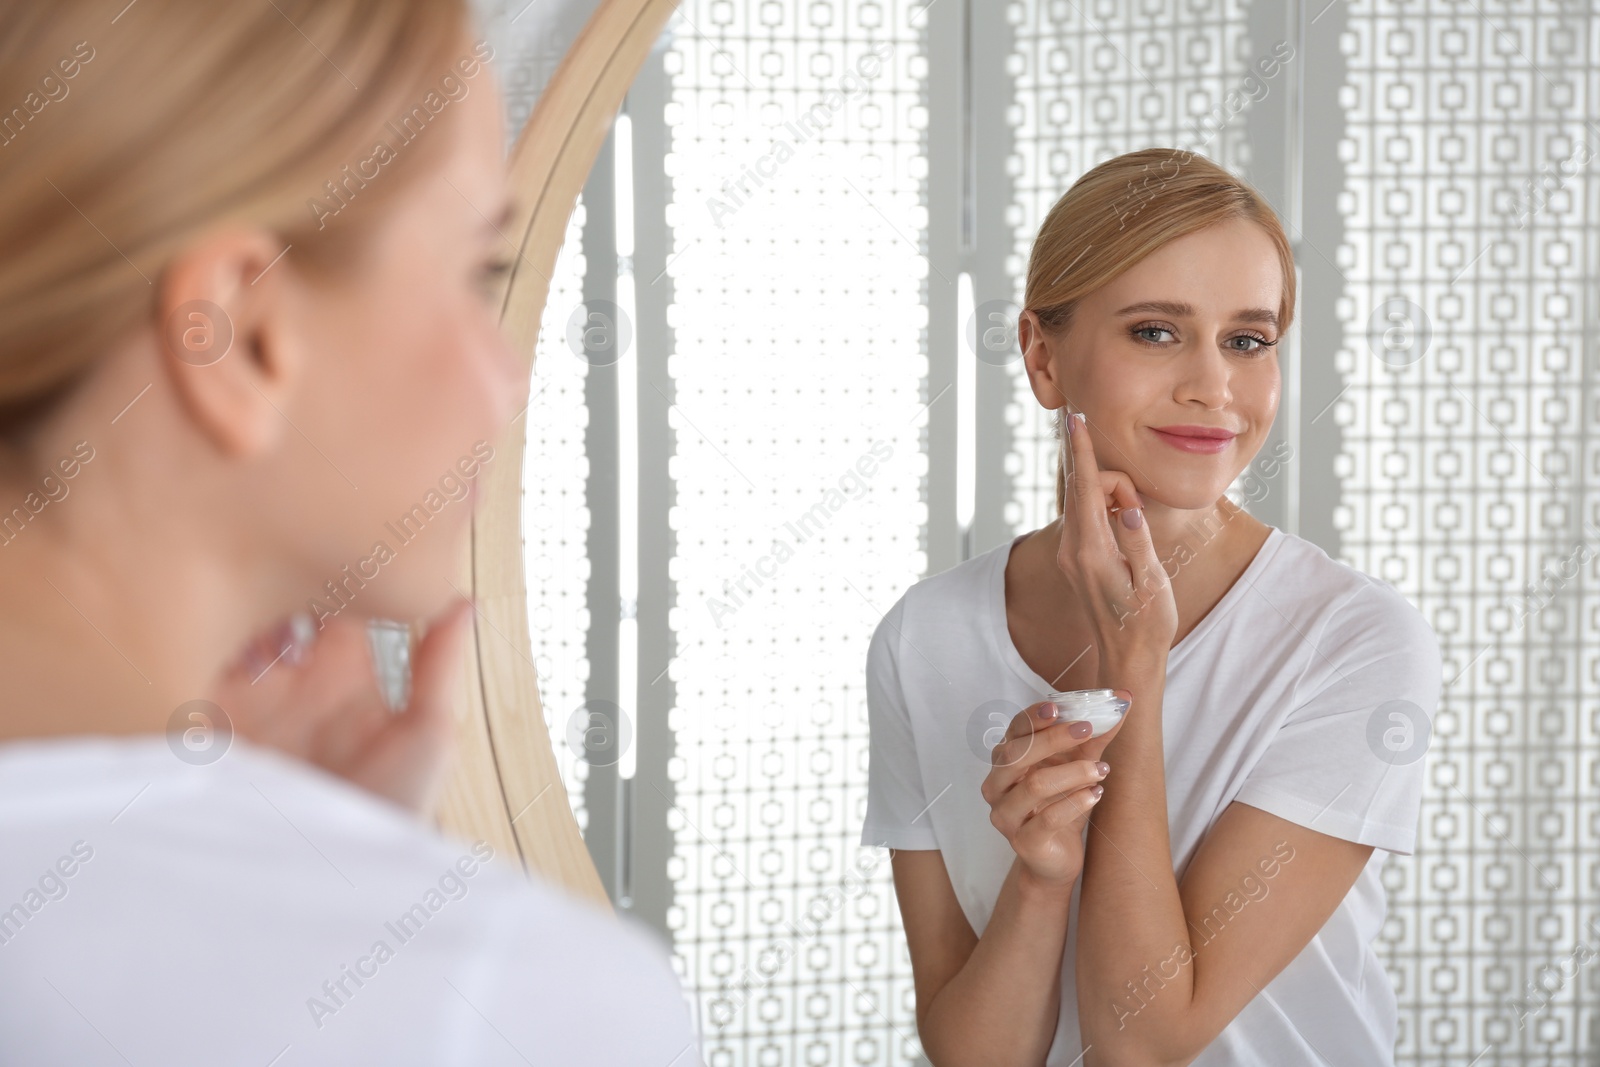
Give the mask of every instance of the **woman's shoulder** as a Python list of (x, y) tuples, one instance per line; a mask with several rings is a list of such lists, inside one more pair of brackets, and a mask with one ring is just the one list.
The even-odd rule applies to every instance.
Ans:
[(1319, 544), (1280, 529), (1275, 533), (1276, 548), (1268, 568), (1255, 585), (1265, 596), (1273, 614), (1295, 621), (1297, 626), (1311, 625), (1324, 633), (1367, 643), (1397, 645), (1438, 655), (1438, 637), (1420, 610), (1394, 585), (1329, 555)]
[(981, 626), (993, 602), (997, 568), (1003, 569), (1013, 541), (1009, 537), (1004, 543), (914, 582), (897, 598), (875, 627), (872, 644), (877, 651), (897, 641), (912, 639), (918, 634), (969, 633)]
[[(692, 1031), (666, 945), (630, 916), (619, 916), (537, 878), (524, 876), (515, 857), (435, 829), (404, 810), (301, 761), (235, 738), (223, 756), (208, 766), (186, 763), (164, 738), (65, 738), (0, 744), (0, 880), (22, 895), (1, 901), (0, 939), (11, 958), (31, 964), (83, 960), (83, 967), (132, 967), (138, 961), (161, 958), (147, 988), (127, 996), (119, 1013), (159, 1020), (169, 989), (161, 975), (181, 973), (204, 992), (202, 1011), (247, 1028), (261, 1022), (252, 1004), (288, 1005), (286, 1019), (318, 1035), (331, 1015), (339, 1015), (339, 1031), (367, 1036), (406, 1063), (425, 1059), (428, 1041), (445, 1034), (437, 974), (451, 975), (497, 1024), (533, 1041), (541, 1028), (566, 1024), (604, 1026), (592, 1006), (622, 995), (639, 1030), (598, 1041), (618, 1055), (678, 1051)], [(398, 1029), (376, 1009), (390, 996), (414, 1013)], [(74, 963), (51, 964), (66, 980), (90, 982), (89, 973)], [(359, 993), (352, 970), (388, 992)]]
[[(164, 883), (179, 876), (195, 888), (307, 912), (333, 922), (352, 909), (340, 903), (365, 898), (354, 910), (417, 902), (440, 906), (468, 896), (499, 899), (469, 911), (476, 916), (514, 916), (530, 930), (546, 934), (605, 934), (618, 925), (607, 911), (554, 885), (524, 876), (515, 855), (441, 831), (408, 811), (317, 767), (235, 736), (222, 756), (209, 763), (190, 762), (179, 741), (158, 736), (56, 738), (0, 744), (0, 832), (31, 847), (8, 850), (3, 866), (24, 874), (35, 866), (48, 867), (80, 840), (74, 874), (101, 868), (121, 892), (159, 891)], [(632, 932), (620, 939), (600, 937), (595, 947), (637, 948)], [(356, 890), (351, 897), (329, 893), (330, 884)]]
[[(217, 736), (208, 750), (189, 749), (182, 734), (125, 736), (75, 735), (20, 740), (0, 745), (0, 824), (20, 832), (90, 823), (100, 814), (115, 831), (104, 836), (112, 843), (123, 837), (155, 837), (172, 850), (213, 846), (242, 827), (276, 822), (287, 829), (310, 828), (315, 837), (338, 844), (351, 865), (442, 859), (445, 839), (401, 808), (319, 768), (237, 736)], [(262, 834), (252, 843), (266, 853), (279, 844), (276, 835)], [(216, 855), (237, 861), (247, 860), (250, 851), (236, 848)]]
[(896, 602), (896, 606), (908, 617), (925, 617), (947, 615), (969, 618), (979, 609), (990, 603), (993, 594), (997, 568), (1003, 570), (1015, 539), (1009, 537), (1005, 542), (933, 574), (922, 578), (910, 585)]

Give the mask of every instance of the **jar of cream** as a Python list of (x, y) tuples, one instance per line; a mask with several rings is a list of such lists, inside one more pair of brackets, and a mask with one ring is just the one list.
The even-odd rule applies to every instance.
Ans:
[(1131, 702), (1117, 697), (1111, 688), (1070, 691), (1058, 691), (1049, 693), (1045, 699), (1056, 705), (1059, 710), (1058, 722), (1087, 721), (1094, 727), (1090, 737), (1099, 737), (1114, 728), (1122, 719)]

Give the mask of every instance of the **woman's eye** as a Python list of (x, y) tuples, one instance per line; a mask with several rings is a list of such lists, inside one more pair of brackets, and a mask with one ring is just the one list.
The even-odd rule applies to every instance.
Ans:
[(504, 260), (483, 265), (480, 275), (480, 281), (485, 291), (490, 292), (494, 291), (501, 279), (509, 273), (514, 264), (514, 260)]
[[(1252, 334), (1245, 334), (1229, 338), (1224, 344), (1243, 354), (1254, 354), (1263, 353), (1278, 343)], [(1166, 343), (1160, 335), (1172, 335), (1173, 331), (1165, 327), (1151, 326), (1137, 327), (1132, 331), (1135, 337), (1146, 344), (1157, 345)], [(1246, 342), (1242, 346), (1237, 342)]]

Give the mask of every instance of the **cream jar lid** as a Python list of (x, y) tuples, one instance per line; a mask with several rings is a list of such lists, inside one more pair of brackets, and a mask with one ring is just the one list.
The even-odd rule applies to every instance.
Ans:
[(1120, 699), (1115, 696), (1115, 690), (1108, 688), (1067, 691), (1053, 691), (1044, 698), (1063, 708), (1091, 705), (1109, 702), (1120, 703)]

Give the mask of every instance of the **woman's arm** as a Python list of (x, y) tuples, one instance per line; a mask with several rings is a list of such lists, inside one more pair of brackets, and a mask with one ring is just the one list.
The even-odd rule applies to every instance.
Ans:
[[(1325, 835), (1241, 803), (1231, 804), (1205, 837), (1179, 886), (1172, 868), (1161, 715), (1168, 655), (1176, 625), (1176, 609), (1166, 575), (1126, 474), (1100, 471), (1078, 415), (1068, 418), (1073, 471), (1058, 564), (1087, 607), (1098, 638), (1100, 685), (1118, 687), (1133, 702), (1111, 741), (1084, 746), (1085, 756), (1100, 755), (1118, 771), (1110, 794), (1095, 814), (1086, 848), (1074, 969), (1085, 1067), (1180, 1067), (1191, 1062), (1306, 945), (1340, 904), (1370, 855), (1372, 847)], [(1107, 495), (1124, 503), (1118, 522), (1107, 517)], [(1269, 892), (1256, 876), (1271, 877)]]
[(1013, 862), (982, 938), (976, 936), (961, 910), (940, 852), (897, 850), (892, 859), (895, 885), (911, 956), (916, 996), (918, 1032), (929, 1061), (937, 1067), (1038, 1067), (1044, 1060), (1054, 1036), (1061, 1001), (1060, 975), (1072, 886), (1042, 885), (1028, 875), (1020, 860)]
[(1088, 738), (1090, 724), (1063, 722), (1055, 706), (1045, 701), (1019, 711), (990, 755), (992, 766), (980, 789), (991, 810), (991, 821), (1016, 853), (982, 937), (976, 936), (959, 905), (940, 851), (896, 851), (892, 860), (896, 886), (912, 959), (919, 1031), (925, 1051), (936, 1067), (1039, 1067), (1053, 1042), (1061, 1001), (1060, 976), (1072, 892), (1083, 867), (1083, 834), (1088, 814), (1103, 793), (1103, 772), (1093, 761), (1073, 758)]
[(1117, 768), (1117, 783), (1095, 811), (1085, 858), (1075, 965), (1080, 1031), (1085, 1047), (1084, 1066), (1176, 1067), (1190, 1063), (1307, 944), (1338, 907), (1370, 857), (1373, 847), (1326, 835), (1239, 802), (1230, 805), (1205, 836), (1179, 885), (1172, 872), (1159, 704), (1165, 675), (1163, 664), (1109, 665), (1144, 714), (1129, 712), (1104, 758)]

